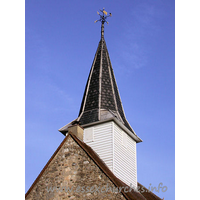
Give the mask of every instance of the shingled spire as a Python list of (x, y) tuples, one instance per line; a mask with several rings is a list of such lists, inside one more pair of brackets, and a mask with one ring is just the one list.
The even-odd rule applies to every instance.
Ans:
[(83, 97), (78, 120), (81, 125), (101, 120), (104, 120), (108, 118), (115, 117), (123, 123), (129, 130), (133, 131), (126, 119), (123, 109), (114, 75), (112, 66), (110, 60), (109, 55), (104, 37), (102, 36), (98, 46), (92, 66), (90, 72)]
[(102, 10), (103, 15), (101, 15), (97, 12), (100, 15), (101, 19), (94, 22), (101, 21), (101, 37), (93, 62), (89, 75), (85, 89), (80, 109), (78, 118), (71, 123), (58, 130), (65, 134), (67, 128), (70, 124), (77, 123), (81, 125), (81, 126), (95, 122), (108, 120), (114, 118), (121, 122), (126, 128), (134, 134), (135, 133), (128, 122), (125, 116), (117, 85), (114, 74), (109, 55), (108, 51), (104, 37), (104, 23), (107, 22), (106, 19), (109, 16), (111, 16), (111, 12), (108, 16), (107, 13), (104, 9)]

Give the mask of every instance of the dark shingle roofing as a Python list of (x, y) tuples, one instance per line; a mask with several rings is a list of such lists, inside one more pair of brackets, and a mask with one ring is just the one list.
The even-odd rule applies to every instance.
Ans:
[(110, 60), (109, 55), (106, 44), (105, 39), (102, 37), (99, 43), (93, 63), (90, 72), (86, 86), (79, 114), (79, 121), (81, 125), (93, 122), (104, 119), (104, 114), (107, 110), (111, 115), (111, 116), (115, 115), (130, 131), (134, 133), (134, 132), (127, 121), (124, 113), (119, 93), (114, 75), (113, 69)]
[(136, 135), (134, 131), (131, 127), (126, 118), (124, 112), (117, 85), (114, 74), (109, 55), (104, 37), (102, 36), (98, 46), (92, 66), (89, 75), (85, 89), (80, 109), (78, 118), (71, 123), (58, 130), (64, 134), (66, 134), (68, 126), (74, 124), (72, 123), (77, 123), (81, 125), (81, 126), (95, 122), (107, 120), (112, 118), (116, 118), (118, 120), (131, 132)]

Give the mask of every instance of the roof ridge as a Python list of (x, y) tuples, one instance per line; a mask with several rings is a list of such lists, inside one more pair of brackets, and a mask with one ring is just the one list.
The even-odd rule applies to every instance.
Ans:
[[(120, 186), (122, 188), (121, 192), (126, 199), (131, 200), (146, 200), (146, 199), (143, 195), (138, 192), (134, 191), (136, 190), (131, 190), (131, 192), (126, 192), (125, 189), (125, 187), (128, 188), (128, 191), (130, 190), (130, 187), (114, 175), (113, 173), (102, 160), (96, 152), (89, 146), (85, 143), (79, 139), (73, 134), (69, 133), (73, 138), (82, 148), (87, 154), (96, 164), (104, 173), (112, 182), (119, 190)], [(135, 195), (136, 195), (136, 197), (132, 196)]]

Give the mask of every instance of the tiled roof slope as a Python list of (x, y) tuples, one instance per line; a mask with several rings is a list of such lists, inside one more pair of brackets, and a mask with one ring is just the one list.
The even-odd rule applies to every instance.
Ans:
[[(29, 193), (33, 190), (34, 187), (40, 179), (45, 171), (48, 167), (54, 158), (58, 153), (63, 145), (65, 144), (66, 140), (70, 137), (81, 147), (94, 162), (113, 183), (117, 188), (122, 188), (121, 192), (126, 199), (129, 200), (161, 200), (161, 199), (151, 192), (147, 192), (141, 193), (134, 190), (130, 190), (130, 187), (123, 182), (114, 175), (107, 166), (93, 150), (93, 149), (83, 142), (76, 137), (73, 133), (69, 132), (60, 145), (54, 153), (43, 169), (38, 176), (32, 185), (27, 192), (25, 196), (26, 197), (28, 197)], [(138, 183), (138, 185), (141, 189), (142, 187), (146, 189), (145, 187)]]

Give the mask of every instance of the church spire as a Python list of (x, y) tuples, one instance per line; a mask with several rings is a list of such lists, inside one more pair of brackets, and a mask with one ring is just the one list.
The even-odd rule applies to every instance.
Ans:
[(141, 138), (138, 138), (134, 131), (131, 127), (126, 118), (124, 112), (117, 85), (114, 74), (109, 55), (104, 37), (104, 22), (108, 23), (105, 18), (112, 16), (110, 12), (109, 16), (104, 9), (99, 11), (103, 12), (102, 16), (99, 12), (96, 12), (100, 15), (100, 19), (94, 22), (101, 21), (101, 38), (94, 58), (85, 89), (78, 117), (77, 119), (58, 130), (64, 134), (67, 132), (67, 128), (72, 124), (78, 123), (82, 126), (86, 126), (92, 123), (96, 123), (105, 121), (110, 120), (115, 120), (124, 126), (127, 131), (129, 131), (137, 137), (136, 142), (141, 142)]

